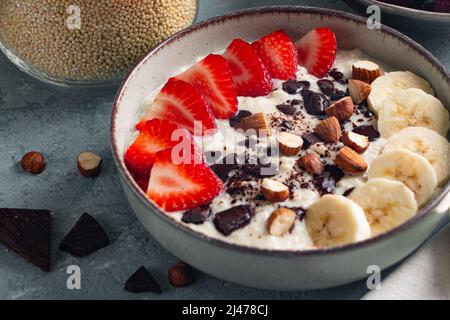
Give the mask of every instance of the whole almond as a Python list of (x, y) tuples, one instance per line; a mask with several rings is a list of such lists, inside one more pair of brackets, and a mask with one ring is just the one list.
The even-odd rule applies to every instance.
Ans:
[(261, 191), (265, 198), (269, 201), (274, 203), (277, 202), (282, 202), (288, 199), (290, 195), (289, 189), (287, 186), (280, 182), (272, 179), (266, 178), (262, 180), (261, 187)]
[(368, 137), (354, 132), (345, 132), (342, 137), (341, 140), (344, 144), (360, 154), (365, 152), (368, 149), (369, 145), (369, 141)]
[(352, 99), (354, 103), (358, 104), (366, 100), (369, 95), (371, 91), (371, 85), (367, 83), (360, 80), (353, 79), (349, 79), (349, 92)]
[(281, 236), (289, 232), (292, 228), (294, 224), (297, 217), (296, 213), (290, 209), (284, 208), (279, 208), (272, 213), (268, 220), (267, 225), (269, 233), (274, 236)]
[(279, 148), (282, 154), (286, 156), (290, 156), (297, 155), (301, 150), (303, 146), (303, 139), (299, 136), (286, 132), (281, 132), (278, 136)]
[(46, 166), (46, 162), (44, 157), (40, 152), (32, 151), (27, 153), (22, 157), (22, 158), (20, 163), (23, 169), (28, 172), (36, 175), (41, 173), (45, 170)]
[(343, 122), (349, 119), (350, 119), (354, 112), (354, 105), (351, 97), (345, 97), (333, 103), (330, 107), (328, 107), (325, 111), (326, 115), (330, 117), (333, 116), (337, 118), (339, 122)]
[(240, 120), (235, 127), (235, 129), (244, 131), (244, 134), (249, 135), (266, 136), (270, 134), (270, 127), (268, 122), (264, 113), (257, 113), (246, 117)]
[(375, 63), (370, 61), (364, 61), (359, 61), (353, 64), (352, 67), (352, 78), (355, 79), (363, 81), (370, 84), (371, 83), (377, 78), (382, 75), (381, 74), (381, 70), (378, 64)]
[(322, 121), (315, 127), (314, 132), (319, 137), (326, 142), (335, 143), (339, 141), (341, 137), (341, 129), (340, 124), (338, 120), (335, 116), (332, 116)]
[(364, 159), (356, 152), (350, 148), (345, 145), (337, 154), (335, 160), (335, 164), (339, 167), (344, 171), (348, 173), (360, 174), (365, 172), (368, 168), (368, 165)]
[(313, 154), (308, 154), (304, 156), (297, 160), (297, 165), (298, 163), (299, 167), (311, 174), (320, 174), (324, 172), (324, 165), (320, 157), (316, 154), (311, 153)]

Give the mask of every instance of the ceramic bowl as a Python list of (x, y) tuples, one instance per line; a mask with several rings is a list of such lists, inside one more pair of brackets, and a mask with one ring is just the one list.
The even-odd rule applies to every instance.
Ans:
[(303, 7), (290, 7), (282, 6), (246, 10), (211, 19), (195, 25), (166, 40), (146, 56), (127, 77), (118, 92), (112, 112), (111, 137), (113, 154), (124, 191), (133, 210), (144, 226), (159, 243), (176, 256), (202, 271), (218, 278), (247, 286), (268, 289), (291, 290), (326, 288), (348, 283), (368, 276), (368, 266), (375, 265), (382, 269), (392, 265), (408, 255), (428, 238), (439, 225), (450, 218), (447, 213), (450, 205), (449, 184), (415, 217), (403, 225), (383, 235), (361, 242), (339, 247), (309, 251), (284, 251), (255, 249), (223, 242), (195, 232), (179, 223), (156, 207), (134, 181), (124, 165), (123, 155), (130, 141), (130, 135), (143, 99), (151, 92), (167, 80), (168, 76), (184, 65), (190, 64), (195, 58), (224, 49), (234, 38), (255, 39), (281, 27), (295, 39), (313, 28), (323, 26), (332, 28), (336, 32), (340, 48), (361, 48), (370, 55), (400, 70), (407, 69), (419, 74), (430, 82), (445, 105), (450, 106), (450, 78), (440, 63), (422, 47), (407, 37), (387, 27), (377, 30), (367, 30), (365, 19), (349, 14), (331, 10)]
[(346, 3), (352, 7), (358, 10), (363, 14), (367, 15), (367, 10), (368, 6), (375, 5), (379, 6), (381, 10), (381, 22), (404, 31), (410, 32), (423, 33), (434, 36), (439, 35), (450, 35), (450, 13), (441, 13), (415, 9), (389, 4), (374, 0), (345, 0)]

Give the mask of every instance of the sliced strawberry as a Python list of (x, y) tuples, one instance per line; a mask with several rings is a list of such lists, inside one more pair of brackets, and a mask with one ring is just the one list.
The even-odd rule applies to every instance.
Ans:
[[(190, 84), (184, 81), (170, 79), (166, 84), (158, 95), (146, 114), (136, 127), (139, 131), (148, 119), (158, 118), (168, 120), (186, 129), (193, 134), (199, 135), (210, 134), (217, 128), (214, 116), (200, 93)], [(197, 123), (198, 129), (194, 130)]]
[[(178, 144), (181, 136), (191, 142), (192, 139), (187, 131), (182, 129), (177, 125), (167, 120), (155, 119), (144, 122), (141, 128), (140, 134), (126, 152), (124, 159), (126, 166), (138, 183), (147, 180), (157, 152), (169, 148), (171, 148)], [(174, 135), (174, 139), (172, 139), (172, 134), (178, 129), (180, 133), (175, 133), (179, 136)]]
[(335, 34), (331, 29), (325, 28), (319, 28), (310, 31), (295, 43), (296, 48), (298, 49), (299, 59), (299, 64), (303, 66), (312, 74), (319, 78), (326, 76), (335, 61), (337, 50), (337, 43)]
[(278, 30), (260, 39), (252, 44), (253, 47), (268, 70), (270, 75), (274, 78), (285, 80), (295, 78), (295, 74), (297, 70), (298, 58), (296, 49), (290, 37), (282, 30)]
[(204, 59), (197, 63), (181, 74), (174, 78), (178, 80), (183, 80), (190, 83), (196, 87), (208, 103), (215, 117), (219, 119), (229, 119), (237, 110), (238, 104), (236, 90), (232, 79), (231, 72), (225, 58), (220, 55), (210, 54)]
[(252, 96), (252, 97), (268, 95), (272, 89), (272, 79), (266, 68), (250, 44), (240, 39), (235, 39), (226, 50), (224, 56), (227, 61), (230, 68), (238, 96)]
[(158, 153), (155, 160), (151, 173), (148, 187), (147, 194), (158, 206), (167, 211), (175, 211), (191, 209), (210, 202), (215, 197), (223, 191), (223, 183), (203, 161), (196, 163), (192, 160), (197, 156), (192, 156), (190, 161), (183, 161), (179, 163), (177, 157), (173, 157), (171, 148)]

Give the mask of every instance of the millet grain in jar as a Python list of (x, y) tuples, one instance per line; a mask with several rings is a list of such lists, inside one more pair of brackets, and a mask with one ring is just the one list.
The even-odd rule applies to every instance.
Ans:
[[(118, 79), (153, 47), (162, 40), (192, 23), (196, 13), (196, 0), (0, 0), (0, 40), (11, 52), (35, 70), (53, 78), (87, 81), (105, 81)], [(68, 10), (68, 6), (79, 6), (81, 29), (69, 28), (67, 24), (70, 17), (78, 12)]]

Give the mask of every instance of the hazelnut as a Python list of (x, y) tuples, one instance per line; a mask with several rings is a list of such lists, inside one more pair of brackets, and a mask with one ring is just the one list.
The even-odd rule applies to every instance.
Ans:
[(170, 268), (168, 272), (169, 280), (172, 286), (177, 287), (182, 287), (187, 286), (193, 283), (195, 279), (194, 278), (194, 273), (192, 267), (191, 267), (185, 263), (180, 261)]
[(41, 153), (34, 151), (26, 153), (22, 158), (20, 163), (23, 169), (28, 172), (34, 174), (39, 174), (43, 172), (45, 170), (46, 166), (46, 162), (44, 157)]
[(77, 160), (77, 165), (78, 169), (83, 176), (88, 177), (93, 177), (97, 176), (100, 172), (103, 159), (101, 157), (94, 153), (88, 151), (84, 151), (79, 154)]

